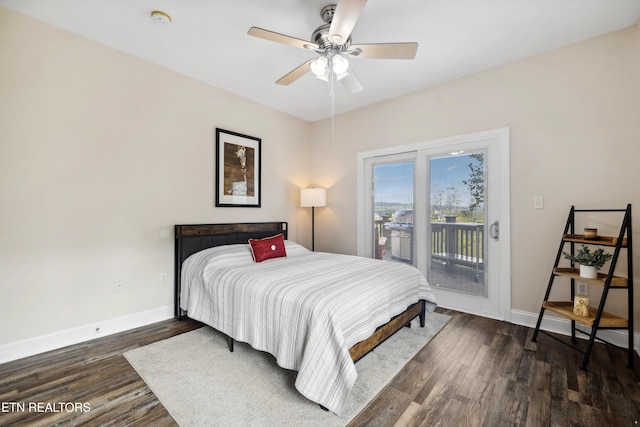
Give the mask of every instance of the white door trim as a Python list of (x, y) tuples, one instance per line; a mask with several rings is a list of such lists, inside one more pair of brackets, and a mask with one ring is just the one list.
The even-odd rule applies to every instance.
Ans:
[[(357, 153), (357, 227), (357, 255), (362, 256), (370, 256), (367, 252), (367, 232), (364, 220), (367, 211), (366, 202), (371, 199), (364, 195), (367, 187), (365, 180), (365, 160), (376, 157), (423, 150), (477, 142), (483, 140), (498, 139), (498, 149), (490, 155), (494, 160), (498, 176), (496, 185), (498, 191), (506, 200), (510, 200), (509, 127), (491, 130), (401, 145), (388, 147)], [(497, 219), (500, 224), (500, 241), (504, 243), (498, 253), (499, 262), (501, 267), (496, 278), (500, 282), (497, 309), (493, 311), (479, 310), (475, 314), (507, 321), (511, 320), (511, 281), (510, 240), (510, 202), (500, 204), (492, 215), (492, 220)]]

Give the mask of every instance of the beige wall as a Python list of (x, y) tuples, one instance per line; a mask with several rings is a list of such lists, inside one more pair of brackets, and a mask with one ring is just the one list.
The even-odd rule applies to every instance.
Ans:
[[(299, 187), (310, 184), (307, 160), (309, 124), (55, 28), (0, 8), (0, 219), (0, 345), (173, 304), (173, 224), (180, 223), (289, 220), (292, 238), (296, 238), (296, 217), (306, 221), (308, 214), (296, 206)], [(263, 138), (262, 208), (214, 208), (214, 152), (216, 127)], [(114, 293), (116, 280), (124, 280), (125, 291)], [(169, 284), (161, 284), (161, 273), (168, 273)]]
[[(313, 129), (316, 181), (329, 187), (330, 207), (320, 210), (316, 226), (323, 231), (316, 240), (317, 249), (356, 254), (356, 152), (509, 126), (511, 146), (512, 309), (538, 313), (570, 205), (585, 208), (624, 208), (628, 202), (640, 207), (640, 94), (639, 31), (637, 26), (629, 29), (481, 73), (446, 84), (336, 117), (335, 132), (331, 134), (329, 121), (315, 123)], [(636, 266), (640, 264), (639, 212), (635, 211)], [(533, 196), (544, 196), (544, 210), (533, 210)], [(609, 308), (627, 310), (621, 298), (613, 298)], [(640, 320), (640, 296), (636, 302), (636, 319)], [(635, 280), (640, 281), (640, 270), (636, 268)]]
[[(640, 207), (640, 77), (640, 30), (636, 27), (336, 117), (334, 133), (328, 121), (307, 123), (0, 8), (0, 242), (0, 324), (15, 322), (16, 327), (3, 328), (0, 345), (172, 304), (173, 223), (288, 220), (293, 238), (309, 245), (309, 210), (297, 207), (298, 188), (313, 184), (329, 187), (329, 207), (316, 210), (316, 248), (349, 254), (356, 252), (356, 152), (509, 126), (511, 132), (512, 270), (512, 308), (537, 313), (569, 207), (624, 207), (628, 201)], [(259, 209), (214, 208), (214, 134), (216, 126), (263, 138), (263, 207)], [(545, 197), (544, 210), (533, 210), (533, 195)], [(116, 280), (125, 280), (125, 292), (113, 292)], [(169, 273), (169, 285), (160, 284), (160, 274)], [(640, 230), (637, 210), (634, 230)], [(623, 303), (617, 297), (613, 310)]]

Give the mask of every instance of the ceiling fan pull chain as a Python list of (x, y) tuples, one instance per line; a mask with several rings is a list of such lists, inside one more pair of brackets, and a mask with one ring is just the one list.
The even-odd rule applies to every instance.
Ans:
[(334, 132), (334, 101), (335, 97), (332, 91), (330, 95), (331, 97), (331, 132), (332, 136)]
[(329, 67), (330, 91), (331, 103), (331, 132), (333, 136), (334, 130), (334, 103), (335, 99), (334, 86), (334, 74), (333, 67), (330, 60)]

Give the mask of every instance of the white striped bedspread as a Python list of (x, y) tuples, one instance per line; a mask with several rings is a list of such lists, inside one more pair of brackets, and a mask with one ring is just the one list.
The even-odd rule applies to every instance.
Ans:
[(427, 310), (433, 310), (436, 305), (435, 296), (423, 275), (415, 268), (409, 265), (354, 256), (312, 252), (291, 241), (285, 241), (287, 257), (271, 259), (258, 263), (253, 262), (249, 245), (231, 245), (214, 247), (194, 254), (183, 263), (182, 274), (181, 308), (187, 311), (189, 317), (203, 322), (239, 341), (248, 343), (255, 349), (268, 352), (274, 356), (281, 367), (298, 371), (295, 386), (302, 395), (339, 415), (358, 374), (349, 353), (350, 347), (367, 338), (379, 327), (420, 299), (427, 299)]

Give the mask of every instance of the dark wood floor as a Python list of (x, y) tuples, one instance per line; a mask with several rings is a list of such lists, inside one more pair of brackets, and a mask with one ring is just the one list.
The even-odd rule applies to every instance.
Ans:
[[(520, 425), (543, 426), (634, 426), (640, 419), (640, 375), (627, 368), (625, 352), (597, 344), (586, 372), (579, 369), (580, 354), (546, 336), (540, 336), (537, 343), (531, 342), (532, 329), (467, 314), (437, 309), (454, 317), (437, 336), (417, 354), (376, 399), (351, 422), (350, 426), (419, 426), (509, 426)], [(197, 322), (171, 320), (112, 336), (0, 365), (0, 425), (93, 425), (108, 426), (145, 425), (174, 426), (174, 421), (121, 354), (128, 350), (200, 327)], [(68, 407), (57, 402), (88, 403), (90, 412), (67, 412)], [(33, 412), (28, 405), (43, 404), (38, 409), (46, 412)], [(11, 406), (13, 401), (25, 404), (25, 410)]]

